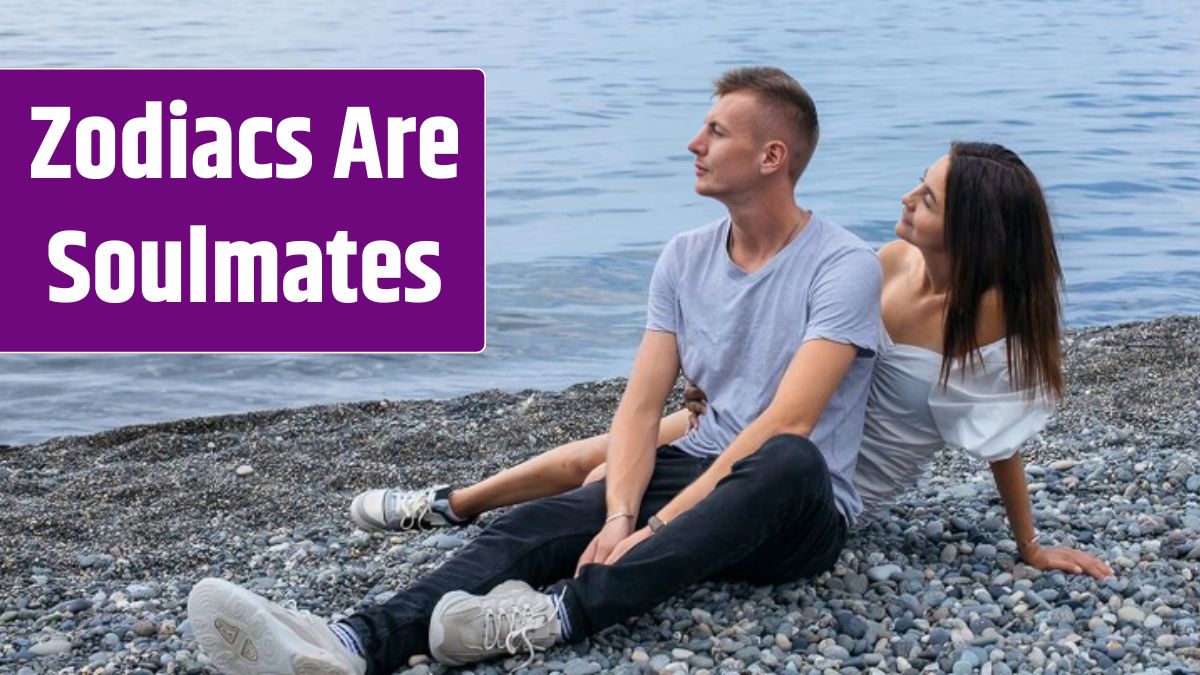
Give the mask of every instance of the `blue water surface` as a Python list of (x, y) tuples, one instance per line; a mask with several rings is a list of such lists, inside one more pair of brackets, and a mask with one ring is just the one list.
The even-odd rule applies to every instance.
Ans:
[[(483, 355), (393, 356), (235, 355), (0, 355), (0, 443), (21, 443), (131, 423), (304, 404), (383, 398), (445, 397), (482, 389), (560, 388), (574, 382), (625, 374), (641, 331), (647, 282), (659, 248), (672, 234), (721, 216), (720, 205), (694, 195), (687, 145), (709, 105), (710, 82), (726, 68), (753, 63), (779, 64), (802, 81), (817, 101), (821, 113), (822, 145), (798, 189), (802, 203), (847, 226), (875, 246), (891, 239), (901, 196), (954, 139), (999, 141), (1020, 152), (1041, 178), (1051, 201), (1067, 278), (1066, 318), (1073, 327), (1200, 312), (1200, 2), (869, 1), (845, 3), (550, 2), (236, 1), (149, 3), (128, 0), (7, 3), (0, 25), (0, 65), (28, 67), (482, 67), (488, 75), (488, 348)], [(6, 317), (4, 330), (20, 330), (20, 317)]]

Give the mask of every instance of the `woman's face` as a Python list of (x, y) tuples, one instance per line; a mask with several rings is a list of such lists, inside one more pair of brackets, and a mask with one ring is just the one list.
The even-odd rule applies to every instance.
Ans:
[(947, 173), (950, 163), (949, 156), (943, 156), (928, 168), (919, 184), (912, 190), (901, 198), (903, 209), (901, 217), (895, 228), (896, 233), (899, 238), (927, 252), (941, 252), (945, 250), (944, 229), (944, 203)]

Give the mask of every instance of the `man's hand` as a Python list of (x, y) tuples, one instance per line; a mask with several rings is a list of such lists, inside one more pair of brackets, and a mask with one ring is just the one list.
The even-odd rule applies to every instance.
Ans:
[(614, 564), (626, 554), (630, 550), (653, 534), (653, 532), (648, 526), (640, 529), (634, 532), (621, 541), (614, 549), (605, 562), (605, 564), (610, 565)]
[(700, 416), (706, 413), (707, 405), (707, 396), (705, 392), (689, 380), (686, 385), (683, 392), (685, 408), (689, 411), (689, 425), (692, 430), (699, 428)]
[(1042, 571), (1056, 569), (1075, 574), (1087, 573), (1094, 578), (1101, 579), (1114, 576), (1111, 567), (1102, 561), (1084, 552), (1064, 547), (1042, 547), (1034, 543), (1020, 552), (1021, 558), (1027, 564)]
[(591, 541), (579, 560), (575, 573), (576, 578), (584, 565), (596, 563), (601, 564), (605, 563), (613, 551), (631, 533), (633, 526), (633, 519), (629, 517), (621, 517), (609, 521)]

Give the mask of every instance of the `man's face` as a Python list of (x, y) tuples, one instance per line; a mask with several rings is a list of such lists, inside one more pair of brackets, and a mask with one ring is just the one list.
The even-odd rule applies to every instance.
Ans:
[(702, 195), (719, 198), (739, 194), (757, 185), (763, 178), (761, 167), (763, 154), (757, 127), (760, 113), (758, 97), (750, 91), (734, 91), (719, 97), (706, 116), (703, 127), (687, 147), (695, 156), (696, 192)]

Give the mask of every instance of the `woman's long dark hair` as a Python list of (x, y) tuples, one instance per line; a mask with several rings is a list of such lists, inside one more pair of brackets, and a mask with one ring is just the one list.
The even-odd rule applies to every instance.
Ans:
[(941, 380), (946, 383), (953, 363), (972, 364), (978, 356), (977, 316), (984, 293), (994, 288), (1001, 294), (1005, 318), (1009, 368), (1015, 386), (1033, 394), (1040, 390), (1057, 399), (1064, 394), (1060, 342), (1060, 293), (1062, 277), (1046, 202), (1036, 178), (1015, 152), (996, 144), (955, 142), (950, 148), (944, 211), (945, 244), (950, 262), (951, 285), (947, 300)]

